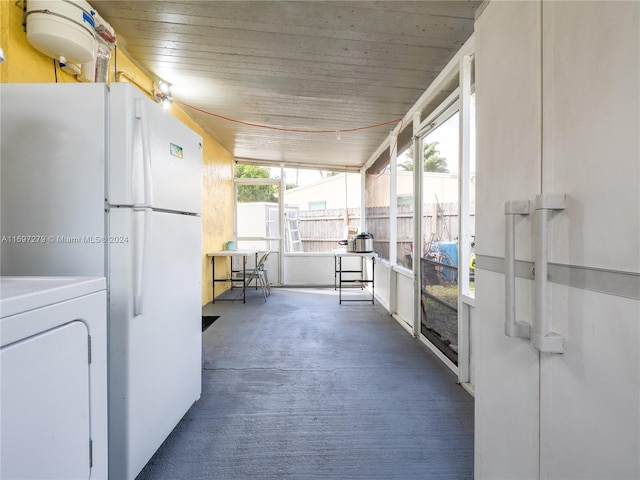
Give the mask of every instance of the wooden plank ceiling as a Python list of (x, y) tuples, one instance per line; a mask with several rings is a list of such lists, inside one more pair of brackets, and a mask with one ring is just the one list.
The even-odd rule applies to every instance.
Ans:
[[(197, 108), (184, 107), (194, 120), (238, 159), (249, 159), (293, 165), (320, 165), (335, 170), (359, 167), (367, 161), (393, 128), (472, 33), (474, 14), (481, 1), (131, 1), (98, 0), (90, 2), (118, 33), (118, 45), (149, 73), (171, 84), (174, 100)], [(355, 129), (381, 123), (386, 125), (349, 132)], [(263, 128), (238, 122), (271, 127)]]

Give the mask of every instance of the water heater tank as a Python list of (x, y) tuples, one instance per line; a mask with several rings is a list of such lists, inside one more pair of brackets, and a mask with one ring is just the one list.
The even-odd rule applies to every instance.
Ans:
[(58, 60), (62, 57), (67, 61), (78, 64), (90, 62), (95, 58), (96, 38), (94, 21), (92, 13), (92, 7), (85, 0), (27, 0), (26, 7), (26, 27), (27, 39), (32, 46), (46, 55)]

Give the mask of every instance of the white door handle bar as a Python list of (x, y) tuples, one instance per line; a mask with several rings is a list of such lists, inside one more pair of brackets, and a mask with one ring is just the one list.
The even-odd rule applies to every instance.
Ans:
[(531, 340), (532, 345), (541, 352), (554, 353), (564, 353), (564, 337), (551, 332), (551, 325), (548, 289), (548, 210), (563, 210), (565, 206), (565, 194), (544, 194), (536, 195), (534, 204), (537, 236), (535, 262), (535, 290), (534, 319)]
[(505, 272), (505, 334), (510, 337), (530, 338), (531, 332), (531, 326), (529, 323), (516, 321), (516, 291), (515, 283), (516, 279), (515, 268), (516, 261), (515, 248), (515, 215), (529, 215), (530, 207), (529, 201), (508, 201), (504, 203), (505, 225), (505, 264), (504, 268)]

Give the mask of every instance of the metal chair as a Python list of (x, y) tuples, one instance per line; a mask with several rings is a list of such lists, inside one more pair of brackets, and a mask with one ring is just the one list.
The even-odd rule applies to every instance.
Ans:
[[(268, 281), (267, 271), (265, 265), (265, 263), (269, 256), (270, 251), (265, 251), (256, 264), (255, 268), (246, 270), (246, 273), (243, 279), (242, 278), (242, 273), (239, 273), (239, 278), (237, 277), (238, 280), (243, 280), (244, 280), (243, 289), (245, 289), (255, 280), (257, 289), (260, 285), (265, 303), (270, 293), (270, 287)], [(242, 292), (240, 292), (235, 299), (239, 298)]]

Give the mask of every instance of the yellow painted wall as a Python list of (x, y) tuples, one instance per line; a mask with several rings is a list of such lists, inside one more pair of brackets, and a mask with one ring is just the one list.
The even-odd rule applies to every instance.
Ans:
[[(181, 108), (174, 104), (170, 109), (171, 113), (203, 137), (203, 200), (202, 305), (209, 302), (213, 299), (210, 261), (206, 256), (207, 251), (220, 250), (225, 242), (233, 237), (232, 215), (233, 199), (232, 155), (202, 130)], [(75, 76), (70, 75), (56, 67), (53, 59), (40, 53), (29, 44), (22, 26), (22, 1), (16, 5), (15, 0), (0, 0), (0, 46), (4, 52), (6, 60), (0, 64), (0, 83), (46, 83), (58, 81), (70, 83), (78, 81)], [(148, 93), (153, 90), (153, 81), (139, 69), (131, 59), (118, 49), (112, 57), (109, 73), (109, 81), (129, 81)], [(229, 269), (224, 259), (219, 259), (220, 265), (216, 264), (219, 272)], [(216, 296), (227, 288), (224, 284), (217, 284), (216, 289)]]

